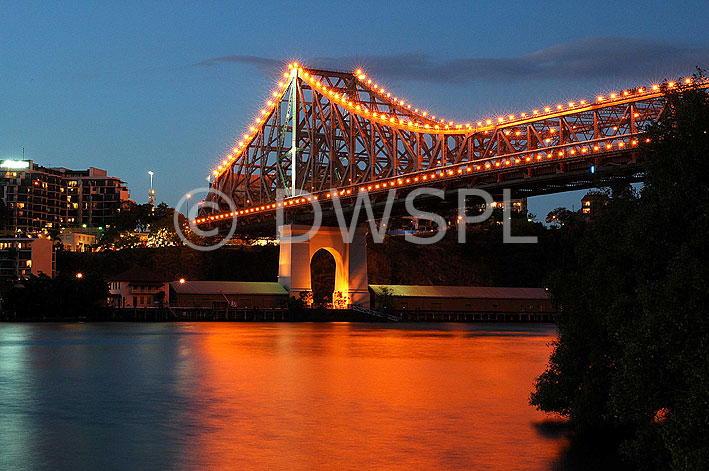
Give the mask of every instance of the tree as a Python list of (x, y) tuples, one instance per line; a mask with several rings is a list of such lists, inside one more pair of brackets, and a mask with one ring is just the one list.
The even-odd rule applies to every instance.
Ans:
[(106, 302), (109, 294), (108, 285), (96, 276), (86, 274), (80, 278), (68, 273), (51, 278), (44, 274), (37, 276), (33, 275), (21, 280), (12, 287), (4, 300), (3, 307), (14, 314), (16, 319), (61, 319), (82, 317), (92, 320), (107, 319)]
[(396, 308), (395, 301), (391, 289), (386, 287), (381, 290), (381, 295), (377, 297), (376, 309), (384, 313), (392, 313)]
[(166, 295), (165, 291), (160, 291), (156, 294), (155, 298), (158, 303), (160, 307), (164, 306), (164, 302)]
[(559, 227), (563, 226), (575, 220), (578, 214), (563, 207), (559, 207), (549, 212), (546, 218), (546, 224), (553, 224)]
[(668, 111), (658, 123), (647, 130), (650, 141), (643, 150), (646, 167), (645, 185), (639, 195), (626, 186), (613, 189), (609, 203), (586, 228), (576, 252), (576, 265), (552, 276), (549, 284), (554, 301), (561, 309), (558, 316), (559, 337), (547, 368), (537, 380), (531, 403), (541, 409), (567, 415), (578, 432), (610, 428), (622, 435), (621, 451), (643, 469), (702, 469), (709, 460), (709, 257), (706, 238), (709, 233), (709, 158), (709, 102), (705, 90), (687, 89), (667, 94)]
[(298, 301), (303, 307), (308, 307), (312, 306), (313, 302), (313, 292), (309, 290), (305, 290), (300, 292), (299, 293)]

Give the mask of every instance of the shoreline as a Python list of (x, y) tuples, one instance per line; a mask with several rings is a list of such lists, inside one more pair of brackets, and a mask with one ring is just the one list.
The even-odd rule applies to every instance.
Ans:
[(233, 310), (194, 309), (177, 314), (173, 309), (163, 308), (145, 308), (129, 309), (112, 309), (99, 314), (95, 317), (87, 317), (83, 316), (14, 318), (10, 315), (0, 315), (0, 323), (49, 323), (53, 322), (76, 323), (99, 322), (143, 323), (218, 322), (252, 323), (257, 322), (297, 323), (310, 322), (354, 322), (395, 324), (402, 323), (412, 324), (435, 323), (489, 324), (495, 323), (518, 324), (555, 324), (552, 312), (545, 315), (534, 315), (522, 313), (499, 313), (421, 312), (397, 313), (389, 319), (347, 309), (313, 309), (298, 311), (290, 311), (286, 309), (255, 309)]

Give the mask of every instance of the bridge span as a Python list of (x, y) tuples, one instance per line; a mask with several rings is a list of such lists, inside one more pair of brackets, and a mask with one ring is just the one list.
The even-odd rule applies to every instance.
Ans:
[(482, 188), (494, 194), (509, 187), (516, 198), (605, 185), (617, 178), (633, 181), (642, 180), (642, 162), (638, 150), (648, 139), (642, 134), (645, 128), (662, 117), (666, 107), (665, 92), (692, 87), (709, 88), (709, 80), (689, 78), (627, 89), (596, 97), (468, 123), (452, 122), (404, 101), (358, 69), (352, 73), (307, 68), (297, 63), (291, 63), (263, 108), (240, 139), (213, 171), (211, 187), (234, 201), (234, 209), (214, 190), (206, 199), (218, 204), (218, 210), (203, 211), (194, 222), (200, 225), (220, 225), (236, 218), (239, 228), (273, 226), (276, 210), (281, 208), (295, 218), (307, 219), (314, 199), (327, 211), (335, 192), (343, 207), (353, 204), (358, 194), (365, 191), (373, 201), (382, 200), (393, 187), (399, 199), (417, 187), (426, 186), (450, 191), (460, 188)]

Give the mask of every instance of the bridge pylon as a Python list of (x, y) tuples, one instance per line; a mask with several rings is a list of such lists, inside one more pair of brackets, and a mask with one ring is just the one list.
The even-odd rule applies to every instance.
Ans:
[(345, 242), (339, 227), (320, 227), (311, 237), (306, 240), (306, 234), (311, 230), (310, 226), (286, 225), (279, 227), (280, 245), (278, 282), (288, 291), (290, 296), (298, 298), (301, 292), (312, 291), (311, 262), (314, 255), (319, 249), (326, 249), (335, 259), (335, 293), (342, 293), (343, 303), (359, 305), (366, 308), (371, 307), (368, 286), (366, 240), (366, 230), (363, 226), (356, 229), (351, 242)]

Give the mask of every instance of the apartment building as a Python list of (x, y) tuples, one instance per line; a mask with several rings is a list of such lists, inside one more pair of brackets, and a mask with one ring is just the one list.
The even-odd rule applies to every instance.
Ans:
[(85, 170), (78, 170), (44, 167), (31, 160), (1, 160), (0, 165), (0, 196), (9, 210), (9, 219), (5, 229), (31, 231), (64, 227), (96, 227), (109, 226), (113, 224), (122, 202), (129, 199), (130, 195), (124, 182), (118, 178), (109, 176), (105, 170), (92, 167)]

